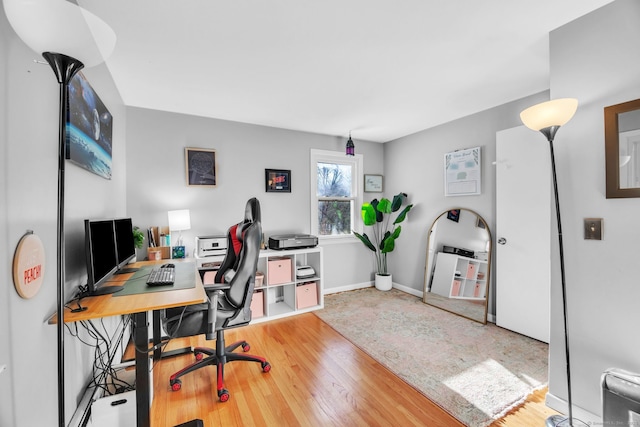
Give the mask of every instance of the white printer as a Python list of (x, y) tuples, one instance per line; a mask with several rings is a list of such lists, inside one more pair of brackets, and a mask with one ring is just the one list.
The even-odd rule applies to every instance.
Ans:
[(199, 236), (195, 238), (195, 256), (198, 267), (214, 267), (222, 262), (227, 250), (227, 240), (225, 235), (213, 235), (211, 236)]

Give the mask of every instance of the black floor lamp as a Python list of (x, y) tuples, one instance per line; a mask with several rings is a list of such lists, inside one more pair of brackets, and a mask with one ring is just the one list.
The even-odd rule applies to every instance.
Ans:
[(578, 100), (570, 98), (563, 98), (542, 103), (528, 108), (520, 114), (521, 120), (529, 129), (542, 132), (549, 142), (551, 161), (553, 185), (558, 234), (563, 310), (567, 387), (568, 418), (557, 414), (546, 419), (546, 427), (575, 426), (588, 426), (583, 421), (573, 419), (572, 406), (570, 356), (567, 309), (567, 299), (564, 258), (564, 252), (562, 235), (561, 218), (553, 142), (556, 132), (573, 117), (577, 109)]
[(81, 7), (63, 0), (33, 0), (29, 1), (11, 0), (3, 0), (5, 15), (18, 36), (35, 52), (41, 53), (54, 72), (60, 87), (59, 106), (58, 149), (57, 242), (56, 270), (57, 274), (57, 353), (58, 375), (58, 425), (62, 427), (66, 425), (65, 408), (64, 354), (65, 260), (64, 206), (65, 198), (65, 162), (68, 157), (66, 142), (66, 133), (68, 90), (69, 83), (76, 73), (86, 65), (91, 66), (101, 63), (115, 47), (115, 34), (111, 28), (99, 18)]

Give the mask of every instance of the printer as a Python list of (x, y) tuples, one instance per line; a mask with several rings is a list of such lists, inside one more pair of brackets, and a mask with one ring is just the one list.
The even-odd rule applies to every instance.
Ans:
[(276, 250), (296, 249), (303, 248), (308, 248), (317, 246), (318, 240), (316, 236), (305, 234), (286, 234), (284, 235), (278, 235), (270, 236), (268, 242), (268, 248)]
[(227, 240), (225, 236), (221, 235), (215, 235), (211, 236), (202, 236), (196, 237), (195, 248), (196, 246), (196, 257), (201, 258), (215, 256), (223, 256), (226, 254), (227, 246)]
[(442, 251), (442, 252), (461, 256), (470, 258), (474, 258), (474, 251), (462, 248), (459, 248), (451, 246), (444, 245)]

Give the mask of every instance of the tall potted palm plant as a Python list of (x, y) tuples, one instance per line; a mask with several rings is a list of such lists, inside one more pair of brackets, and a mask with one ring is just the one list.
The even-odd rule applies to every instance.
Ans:
[(376, 288), (380, 290), (390, 290), (392, 286), (392, 275), (388, 272), (387, 265), (387, 254), (395, 249), (395, 242), (398, 238), (401, 232), (401, 226), (399, 224), (405, 220), (407, 214), (413, 206), (412, 204), (407, 205), (398, 213), (393, 221), (391, 219), (391, 214), (399, 211), (408, 195), (401, 192), (394, 196), (392, 202), (388, 199), (384, 198), (380, 200), (375, 199), (369, 203), (363, 203), (361, 210), (362, 218), (365, 226), (372, 227), (371, 237), (365, 233), (361, 234), (354, 231), (354, 233), (362, 242), (365, 246), (375, 253), (377, 268), (375, 283)]

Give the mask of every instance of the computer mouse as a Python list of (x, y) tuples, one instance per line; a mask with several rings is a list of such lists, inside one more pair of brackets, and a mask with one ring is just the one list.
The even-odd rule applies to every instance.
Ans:
[(171, 263), (167, 263), (169, 264), (164, 264), (160, 267), (165, 268), (175, 268), (175, 265)]

